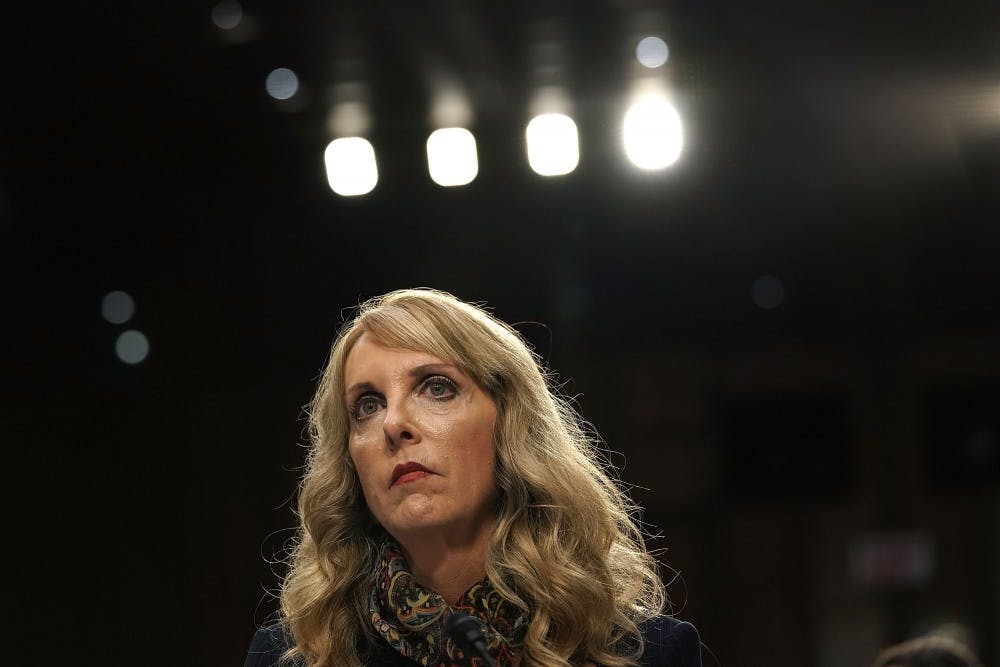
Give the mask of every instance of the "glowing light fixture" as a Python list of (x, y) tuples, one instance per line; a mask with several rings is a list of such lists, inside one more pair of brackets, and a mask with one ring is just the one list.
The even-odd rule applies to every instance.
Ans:
[(432, 180), (439, 185), (447, 187), (465, 185), (473, 181), (478, 173), (478, 161), (475, 138), (469, 130), (459, 127), (437, 129), (429, 136), (426, 144), (429, 174)]
[(683, 146), (683, 132), (681, 119), (677, 111), (664, 96), (657, 94), (648, 94), (639, 98), (626, 112), (624, 120), (624, 146), (627, 157), (637, 167), (647, 170), (662, 169), (675, 163), (680, 156)]
[(360, 137), (347, 137), (334, 140), (327, 146), (324, 155), (328, 182), (334, 192), (342, 196), (356, 196), (366, 194), (373, 190), (378, 180), (378, 174), (374, 150), (370, 142)]
[(563, 114), (550, 113), (536, 116), (528, 124), (526, 130), (526, 139), (529, 165), (537, 174), (545, 176), (554, 176), (568, 174), (575, 169), (579, 161), (579, 148), (577, 127), (571, 118)]

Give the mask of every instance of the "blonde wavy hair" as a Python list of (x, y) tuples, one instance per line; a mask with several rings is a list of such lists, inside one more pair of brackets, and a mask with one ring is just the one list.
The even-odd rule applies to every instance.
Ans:
[(486, 574), (502, 596), (529, 613), (530, 623), (524, 643), (522, 665), (547, 667), (591, 662), (608, 666), (633, 665), (644, 650), (640, 624), (662, 613), (665, 597), (656, 562), (645, 547), (635, 507), (604, 468), (596, 437), (549, 381), (536, 356), (514, 329), (477, 307), (438, 290), (397, 290), (363, 303), (356, 317), (338, 334), (309, 410), (311, 443), (298, 498), (299, 529), (280, 596), (282, 624), (294, 647), (283, 656), (314, 666), (362, 665), (366, 647), (374, 644), (368, 604), (381, 533), (365, 503), (356, 471), (348, 452), (349, 420), (344, 397), (344, 363), (354, 344), (366, 332), (386, 346), (426, 352), (461, 367), (493, 398), (498, 409), (494, 431), (496, 484), (498, 491), (497, 520), (488, 548)]

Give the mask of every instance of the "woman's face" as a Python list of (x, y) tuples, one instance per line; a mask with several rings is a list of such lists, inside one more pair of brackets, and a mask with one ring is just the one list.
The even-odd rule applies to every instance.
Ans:
[(495, 499), (493, 430), (496, 418), (496, 403), (467, 375), (457, 367), (429, 353), (386, 347), (364, 332), (345, 361), (345, 398), (350, 416), (349, 453), (355, 465), (369, 509), (381, 525), (398, 540), (405, 541), (408, 535), (424, 537), (431, 531), (444, 531), (442, 535), (471, 535), (493, 520)]

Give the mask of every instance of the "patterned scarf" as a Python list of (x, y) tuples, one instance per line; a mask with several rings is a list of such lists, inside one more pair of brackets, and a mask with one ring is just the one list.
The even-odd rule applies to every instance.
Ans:
[(500, 596), (486, 578), (472, 586), (452, 608), (443, 597), (418, 583), (413, 577), (400, 547), (395, 541), (387, 540), (383, 545), (375, 573), (375, 581), (370, 600), (371, 621), (376, 631), (393, 648), (404, 656), (426, 667), (482, 667), (483, 663), (479, 657), (467, 658), (444, 632), (444, 623), (453, 612), (469, 614), (482, 624), (487, 650), (499, 667), (516, 667), (520, 661), (520, 651), (527, 628), (528, 619), (524, 612)]

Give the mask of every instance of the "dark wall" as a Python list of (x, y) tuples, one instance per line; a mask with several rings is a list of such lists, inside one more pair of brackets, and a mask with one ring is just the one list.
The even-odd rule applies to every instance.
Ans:
[[(992, 3), (967, 2), (938, 8), (883, 4), (604, 3), (476, 6), (443, 3), (418, 13), (405, 2), (245, 8), (258, 27), (253, 40), (235, 43), (210, 25), (210, 4), (23, 8), (7, 24), (0, 191), (5, 363), (3, 441), (12, 456), (8, 476), (16, 608), (27, 621), (30, 648), (48, 662), (84, 650), (106, 663), (239, 663), (254, 627), (272, 617), (306, 439), (303, 412), (345, 310), (367, 297), (403, 286), (434, 286), (488, 305), (522, 330), (597, 427), (655, 531), (672, 595), (723, 664), (764, 663), (760, 646), (780, 646), (767, 663), (837, 665), (869, 661), (878, 647), (953, 620), (974, 630), (986, 664), (1000, 658), (994, 632), (1000, 612), (997, 387), (1000, 382), (1000, 187), (1000, 118), (996, 111), (998, 11)], [(673, 53), (665, 75), (680, 102), (688, 144), (677, 166), (655, 174), (636, 173), (620, 156), (618, 130), (634, 27), (645, 21), (661, 26)], [(530, 27), (541, 18), (560, 26), (581, 137), (581, 166), (563, 179), (541, 179), (526, 169), (520, 140), (530, 86)], [(322, 164), (329, 87), (339, 74), (338, 48), (356, 43), (372, 98), (381, 182), (370, 196), (347, 200), (329, 192)], [(424, 175), (428, 67), (443, 63), (466, 85), (477, 107), (480, 176), (466, 188), (440, 189)], [(895, 531), (922, 531), (935, 547), (933, 576), (918, 585), (876, 590), (853, 582), (847, 561), (855, 539)], [(297, 105), (277, 105), (264, 94), (263, 77), (276, 65), (299, 70), (305, 89)], [(140, 328), (151, 342), (149, 358), (132, 367), (115, 358), (114, 340), (125, 328)], [(117, 288), (136, 298), (136, 316), (123, 326), (101, 320), (101, 299)], [(781, 303), (765, 309), (754, 300), (754, 282), (769, 275), (781, 283)]]

